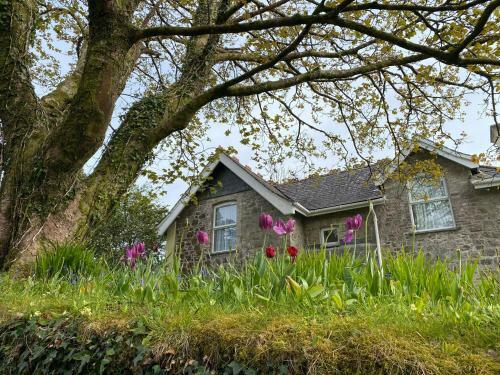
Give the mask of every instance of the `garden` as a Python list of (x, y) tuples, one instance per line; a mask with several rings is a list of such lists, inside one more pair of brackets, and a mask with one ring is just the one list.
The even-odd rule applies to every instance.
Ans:
[[(0, 372), (8, 374), (151, 374), (174, 373), (209, 374), (303, 373), (418, 374), (494, 374), (499, 372), (498, 351), (500, 301), (498, 294), (498, 272), (478, 268), (477, 260), (463, 259), (458, 251), (456, 259), (431, 261), (420, 251), (402, 249), (394, 254), (384, 252), (382, 270), (373, 252), (360, 243), (356, 253), (346, 247), (343, 253), (331, 252), (324, 248), (314, 252), (288, 246), (288, 237), (294, 230), (293, 220), (273, 222), (271, 216), (263, 214), (258, 220), (263, 231), (280, 235), (284, 244), (278, 248), (264, 245), (250, 261), (240, 265), (235, 258), (222, 265), (210, 266), (201, 259), (189, 268), (184, 267), (180, 253), (161, 258), (140, 241), (126, 248), (122, 259), (115, 266), (82, 244), (68, 243), (53, 245), (40, 255), (26, 276), (4, 273), (0, 277)], [(349, 243), (361, 227), (362, 217), (356, 216), (347, 220), (344, 242)], [(209, 234), (200, 230), (196, 235), (201, 250), (208, 244)]]

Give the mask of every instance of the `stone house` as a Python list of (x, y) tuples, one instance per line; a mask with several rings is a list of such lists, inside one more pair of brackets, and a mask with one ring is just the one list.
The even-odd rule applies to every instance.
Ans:
[[(422, 175), (409, 182), (403, 183), (380, 175), (375, 178), (368, 168), (336, 172), (330, 174), (282, 184), (272, 184), (239, 163), (237, 159), (224, 155), (205, 168), (201, 180), (205, 182), (191, 187), (158, 226), (159, 234), (166, 238), (168, 254), (179, 251), (183, 262), (189, 265), (197, 262), (202, 254), (207, 262), (218, 263), (230, 258), (241, 260), (261, 250), (264, 243), (279, 247), (283, 242), (272, 231), (265, 233), (258, 227), (258, 216), (265, 211), (275, 219), (295, 218), (297, 227), (289, 239), (291, 244), (303, 249), (316, 249), (323, 246), (332, 251), (341, 251), (354, 245), (342, 243), (346, 218), (359, 212), (366, 220), (370, 204), (374, 211), (367, 220), (367, 225), (358, 231), (356, 241), (358, 248), (365, 249), (365, 243), (373, 249), (376, 245), (376, 232), (383, 251), (404, 249), (410, 251), (421, 249), (432, 257), (454, 257), (459, 249), (464, 256), (479, 257), (482, 264), (497, 266), (500, 249), (500, 173), (496, 168), (479, 165), (473, 161), (471, 156), (424, 140), (419, 142), (419, 151), (407, 151), (403, 156), (406, 166), (432, 157), (444, 173), (439, 181), (431, 181)], [(209, 233), (210, 245), (197, 245), (195, 233), (201, 229)], [(378, 220), (377, 229), (372, 219), (375, 215)], [(393, 164), (393, 172), (400, 164)]]

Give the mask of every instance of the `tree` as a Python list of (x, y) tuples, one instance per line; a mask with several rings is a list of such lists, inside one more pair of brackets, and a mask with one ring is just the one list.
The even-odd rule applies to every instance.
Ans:
[(163, 219), (167, 212), (164, 207), (154, 202), (149, 195), (144, 189), (134, 188), (125, 194), (116, 206), (111, 212), (107, 220), (101, 223), (95, 228), (89, 241), (89, 246), (95, 250), (96, 254), (104, 256), (111, 264), (116, 263), (122, 260), (125, 248), (132, 245), (137, 242), (144, 242), (149, 254), (156, 249), (158, 252), (161, 239), (158, 238), (157, 227), (158, 223)]
[[(88, 238), (92, 229), (103, 220), (151, 160), (157, 147), (169, 148), (173, 168), (168, 176), (175, 176), (192, 166), (186, 161), (212, 120), (235, 123), (245, 142), (258, 150), (264, 137), (267, 148), (297, 155), (322, 154), (328, 150), (345, 157), (346, 139), (303, 119), (297, 110), (307, 104), (313, 114), (322, 111), (347, 129), (360, 159), (370, 162), (369, 153), (375, 147), (384, 147), (388, 136), (395, 149), (395, 158), (402, 149), (411, 146), (411, 137), (449, 137), (441, 127), (443, 120), (455, 116), (466, 92), (483, 92), (496, 125), (494, 82), (498, 65), (498, 0), (374, 1), (346, 0), (56, 0), (0, 0), (0, 257), (6, 266), (17, 260), (28, 261), (37, 253), (43, 241)], [(120, 124), (110, 129), (118, 98), (135, 98), (122, 114)], [(73, 58), (64, 75), (59, 74), (61, 46), (67, 46)], [(84, 164), (99, 150), (103, 152), (91, 173), (83, 173)], [(322, 150), (310, 140), (313, 131), (323, 135)], [(33, 84), (53, 89), (41, 97), (37, 96)], [(270, 103), (279, 104), (281, 116), (271, 116)]]

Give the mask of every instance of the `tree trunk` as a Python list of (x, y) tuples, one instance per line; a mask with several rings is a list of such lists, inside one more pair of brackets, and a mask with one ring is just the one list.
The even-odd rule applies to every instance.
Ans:
[[(106, 217), (135, 180), (143, 167), (152, 156), (153, 149), (164, 139), (174, 132), (184, 129), (198, 110), (211, 98), (195, 98), (205, 87), (213, 63), (212, 59), (219, 35), (193, 37), (187, 47), (182, 74), (176, 83), (160, 92), (146, 96), (137, 102), (129, 109), (120, 126), (114, 133), (94, 171), (88, 176), (83, 175), (82, 166), (102, 144), (115, 104), (129, 77), (141, 52), (141, 44), (131, 45), (125, 26), (138, 2), (132, 0), (121, 2), (89, 1), (89, 38), (75, 70), (50, 94), (38, 101), (30, 82), (26, 60), (28, 42), (19, 39), (19, 50), (12, 50), (11, 36), (18, 21), (30, 31), (36, 2), (7, 0), (12, 7), (6, 10), (10, 16), (23, 10), (26, 18), (11, 17), (13, 21), (0, 24), (0, 97), (8, 100), (0, 105), (1, 130), (6, 140), (2, 152), (5, 159), (0, 165), (0, 267), (21, 266), (31, 262), (47, 243), (72, 240), (85, 241)], [(224, 0), (220, 8), (209, 8), (206, 1), (200, 1), (197, 22), (204, 24), (211, 22), (224, 13), (228, 2)], [(5, 12), (0, 3), (0, 17)], [(2, 70), (2, 66), (9, 67), (12, 71)], [(12, 70), (18, 75), (13, 80)]]

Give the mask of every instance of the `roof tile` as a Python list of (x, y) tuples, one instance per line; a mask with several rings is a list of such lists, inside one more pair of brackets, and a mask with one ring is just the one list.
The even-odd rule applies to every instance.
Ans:
[(299, 203), (309, 210), (314, 210), (359, 202), (382, 197), (382, 193), (380, 191), (370, 179), (370, 171), (368, 167), (349, 171), (341, 171), (330, 174), (282, 184), (275, 185), (278, 190), (294, 201)]

